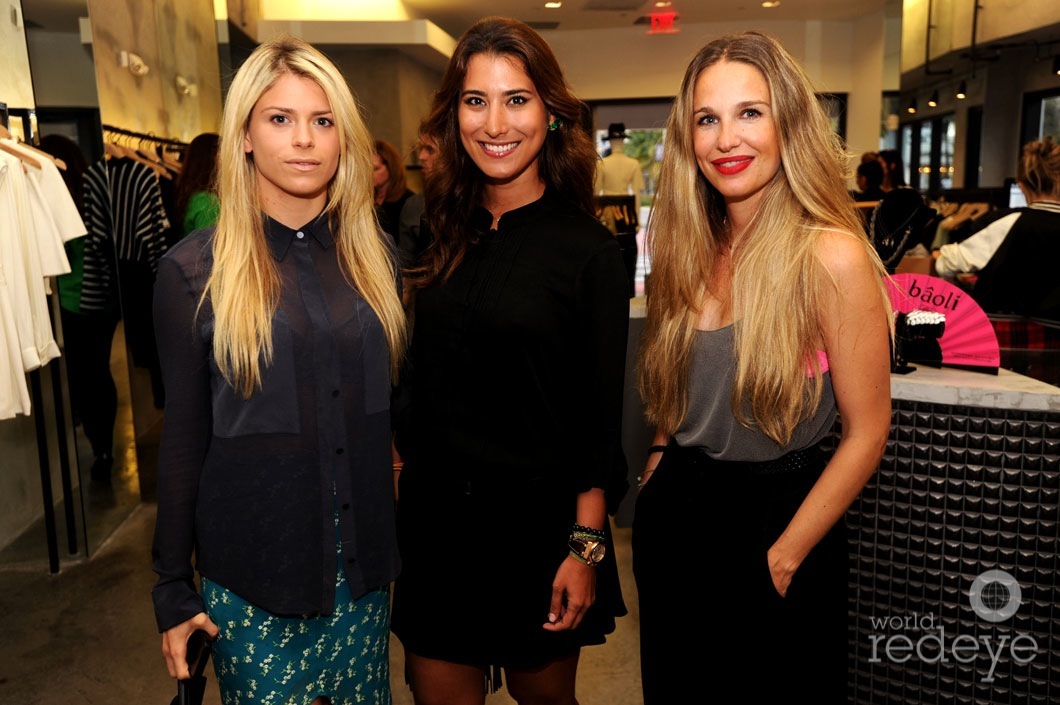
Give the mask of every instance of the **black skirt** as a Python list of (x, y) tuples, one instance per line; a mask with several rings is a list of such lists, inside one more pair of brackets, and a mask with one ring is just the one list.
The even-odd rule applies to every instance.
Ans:
[(777, 593), (767, 564), (767, 551), (784, 530), (831, 457), (819, 448), (796, 451), (768, 463), (717, 461), (698, 450), (670, 445), (637, 500), (633, 529), (633, 566), (639, 595), (642, 675), (645, 705), (703, 701), (705, 683), (716, 682), (737, 673), (757, 673), (757, 677), (741, 680), (737, 687), (744, 702), (810, 701), (818, 705), (846, 703), (849, 563), (845, 523), (841, 520), (813, 549), (795, 573), (784, 598)]
[(514, 482), (438, 479), (407, 463), (399, 481), (398, 537), (403, 569), (395, 585), (391, 628), (408, 652), (425, 657), (470, 665), (532, 669), (569, 655), (582, 646), (602, 643), (615, 628), (615, 618), (626, 614), (609, 529), (606, 558), (597, 568), (596, 600), (577, 629), (561, 632), (545, 631), (555, 573), (568, 555), (567, 538), (575, 521), (576, 494), (560, 492), (541, 480)]

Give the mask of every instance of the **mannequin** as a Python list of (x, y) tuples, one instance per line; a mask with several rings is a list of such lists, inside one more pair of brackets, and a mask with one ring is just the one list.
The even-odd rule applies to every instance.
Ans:
[[(624, 141), (627, 137), (624, 123), (611, 123), (608, 130), (611, 153), (599, 162), (596, 174), (595, 190), (598, 197), (604, 197), (597, 202), (603, 220), (614, 233), (622, 251), (628, 275), (630, 297), (635, 296), (635, 277), (638, 249), (637, 240), (639, 203), (645, 189), (643, 174), (638, 160), (624, 154)], [(618, 199), (623, 203), (615, 203), (615, 196), (629, 199)]]
[(598, 167), (596, 182), (596, 191), (598, 195), (634, 195), (639, 199), (645, 188), (643, 176), (639, 162), (635, 159), (624, 154), (624, 141), (628, 136), (623, 123), (612, 123), (608, 129), (608, 137), (610, 144), (611, 154), (603, 158)]

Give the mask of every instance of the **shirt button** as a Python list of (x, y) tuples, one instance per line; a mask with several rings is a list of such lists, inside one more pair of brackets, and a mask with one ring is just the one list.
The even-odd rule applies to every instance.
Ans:
[(336, 454), (338, 455), (342, 455), (344, 453), (344, 449), (342, 448), (337, 448), (336, 450)]
[(299, 239), (303, 239), (305, 236), (303, 232), (302, 231), (298, 231), (295, 236)]

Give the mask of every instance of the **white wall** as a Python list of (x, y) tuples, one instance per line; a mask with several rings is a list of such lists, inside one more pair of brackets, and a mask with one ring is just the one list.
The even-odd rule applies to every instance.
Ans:
[(0, 102), (6, 103), (9, 108), (35, 108), (24, 28), (20, 1), (16, 0), (0, 0), (0, 68)]

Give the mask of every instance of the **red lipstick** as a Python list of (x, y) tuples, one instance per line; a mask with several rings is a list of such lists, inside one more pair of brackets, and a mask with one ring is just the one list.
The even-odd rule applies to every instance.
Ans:
[(753, 157), (745, 156), (737, 156), (735, 157), (729, 157), (713, 160), (711, 163), (720, 174), (728, 176), (738, 174), (747, 168), (753, 162)]

